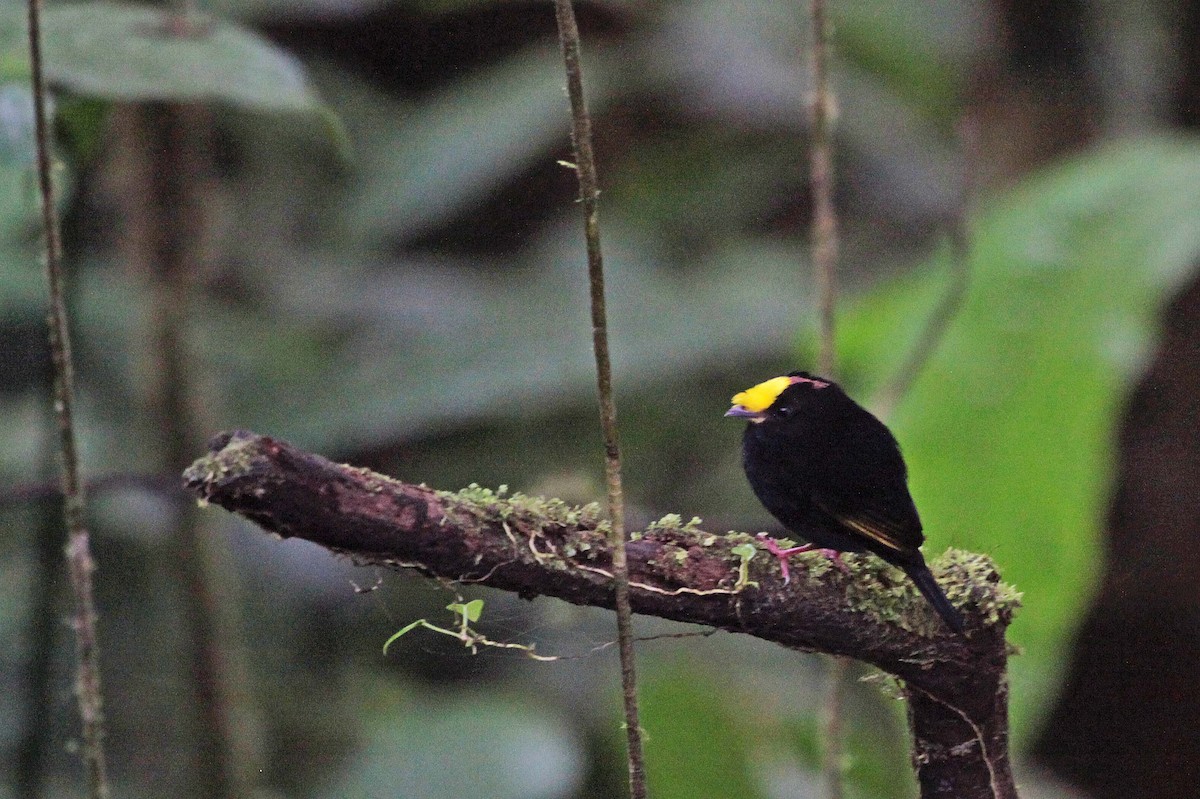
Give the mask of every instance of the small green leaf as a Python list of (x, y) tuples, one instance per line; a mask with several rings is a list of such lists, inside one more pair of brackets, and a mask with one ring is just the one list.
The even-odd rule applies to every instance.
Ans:
[(739, 590), (748, 586), (759, 587), (759, 582), (750, 580), (748, 574), (748, 564), (754, 558), (757, 553), (757, 548), (754, 544), (747, 542), (734, 547), (730, 551), (738, 556), (740, 560), (739, 566), (738, 579), (735, 585), (735, 590)]
[(446, 608), (456, 614), (464, 617), (468, 623), (472, 623), (477, 622), (481, 615), (484, 604), (484, 600), (480, 599), (475, 599), (465, 603), (452, 603)]
[(743, 563), (747, 563), (754, 558), (757, 552), (757, 548), (752, 543), (744, 543), (730, 549), (732, 553), (738, 555), (741, 559)]

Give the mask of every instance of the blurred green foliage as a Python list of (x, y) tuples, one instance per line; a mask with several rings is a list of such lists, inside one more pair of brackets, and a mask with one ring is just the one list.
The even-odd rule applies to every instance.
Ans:
[[(302, 66), (294, 57), (245, 28), (199, 14), (185, 18), (170, 11), (112, 3), (98, 2), (52, 6), (45, 14), (43, 32), (48, 80), (74, 93), (95, 98), (126, 101), (223, 102), (271, 113), (312, 113), (321, 105), (309, 84)], [(4, 7), (7, 14), (17, 10), (18, 26), (6, 25), (6, 51), (5, 61), (16, 59), (11, 50), (25, 50), (23, 8), (12, 2)]]
[[(988, 203), (974, 227), (970, 297), (894, 422), (910, 463), (913, 488), (934, 553), (946, 544), (991, 553), (1006, 579), (1025, 592), (1025, 605), (1010, 633), (1024, 653), (1013, 660), (1012, 712), (1018, 742), (1026, 739), (1053, 696), (1074, 629), (1103, 570), (1102, 530), (1108, 501), (1118, 411), (1154, 340), (1158, 311), (1193, 273), (1200, 254), (1200, 204), (1189, 187), (1200, 177), (1200, 142), (1167, 139), (1141, 139), (1118, 143), (1042, 175)], [(845, 322), (847, 355), (858, 368), (878, 375), (902, 355), (943, 280), (936, 263), (858, 300)]]
[[(465, 40), (471, 19), (518, 19), (504, 48), (417, 91), (352, 66), (360, 51), (317, 45), (295, 54), (237, 23), (215, 22), (211, 37), (180, 40), (154, 35), (160, 12), (101, 4), (50, 7), (47, 46), (60, 106), (71, 239), (87, 465), (91, 473), (146, 469), (156, 437), (143, 418), (147, 284), (126, 270), (104, 224), (107, 120), (118, 100), (213, 100), (222, 144), (219, 187), (210, 198), (212, 261), (196, 275), (200, 295), (189, 344), (213, 427), (245, 426), (448, 489), (474, 481), (592, 501), (600, 489), (582, 243), (566, 156), (568, 121), (547, 6), (483, 1), (409, 3), (228, 2), (224, 5), (304, 44), (323, 26), (394, 23), (415, 40), (441, 24)], [(739, 474), (737, 426), (720, 417), (732, 392), (812, 358), (804, 218), (804, 25), (793, 3), (762, 3), (752, 13), (715, 1), (588, 5), (607, 33), (584, 41), (605, 183), (602, 212), (623, 439), (634, 518), (702, 514), (713, 531), (771, 525)], [(990, 552), (1027, 599), (1014, 628), (1012, 706), (1019, 744), (1053, 695), (1073, 628), (1103, 565), (1100, 534), (1120, 400), (1153, 340), (1157, 308), (1195, 268), (1200, 144), (1145, 137), (1102, 148), (979, 202), (967, 302), (895, 420), (934, 555), (949, 545)], [(613, 663), (591, 650), (613, 636), (608, 615), (490, 595), (481, 633), (580, 657), (549, 666), (440, 649), (408, 636), (379, 662), (379, 644), (409, 620), (442, 614), (447, 596), (404, 578), (361, 598), (326, 553), (264, 541), (240, 528), (228, 540), (243, 556), (251, 637), (265, 660), (258, 668), (278, 785), (297, 796), (375, 795), (608, 796), (621, 782)], [(982, 4), (890, 2), (837, 7), (840, 206), (844, 214), (844, 308), (840, 330), (844, 383), (864, 400), (892, 374), (944, 287), (947, 255), (926, 255), (955, 197), (952, 131), (967, 65), (980, 42)], [(816, 786), (820, 662), (729, 636), (645, 645), (642, 658), (652, 786), (655, 797), (782, 796)], [(111, 613), (112, 699), (119, 763), (131, 760), (141, 719), (177, 715), (170, 691), (143, 690), (172, 667), (167, 658), (138, 659), (172, 627), (150, 588), (130, 599), (120, 581), (157, 567), (165, 515), (150, 496), (106, 499), (96, 510), (99, 539), (118, 542), (120, 567), (101, 561)], [(6, 333), (42, 317), (20, 6), (0, 13), (0, 321)], [(853, 690), (849, 775), (851, 796), (911, 796), (899, 707), (868, 686)], [(10, 347), (0, 363), (0, 467), (7, 478), (29, 480), (42, 458), (44, 398), (11, 377), (42, 352)], [(20, 566), (28, 520), (11, 513), (1, 615), (20, 618), (27, 584)], [(331, 113), (345, 126), (354, 158), (324, 132)], [(155, 793), (118, 764), (131, 796)], [(186, 758), (186, 752), (159, 751), (152, 762)], [(397, 39), (398, 63), (416, 41)]]

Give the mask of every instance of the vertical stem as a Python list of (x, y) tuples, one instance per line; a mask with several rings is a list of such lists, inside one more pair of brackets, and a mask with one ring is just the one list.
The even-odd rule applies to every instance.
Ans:
[(66, 557), (69, 580), (73, 594), (73, 626), (75, 634), (77, 661), (76, 692), (82, 727), (82, 757), (86, 772), (89, 795), (93, 799), (106, 799), (109, 795), (106, 760), (103, 745), (104, 729), (97, 624), (92, 578), (95, 569), (85, 519), (86, 498), (82, 481), (73, 419), (74, 389), (73, 363), (67, 317), (62, 260), (62, 243), (51, 168), (49, 119), (46, 104), (46, 89), (41, 44), (41, 0), (28, 0), (30, 54), (35, 121), (36, 155), (44, 234), (46, 238), (46, 268), (49, 290), (49, 335), (55, 374), (54, 404), (59, 435), (64, 503), (64, 519), (67, 531)]
[[(164, 467), (175, 473), (185, 467), (200, 439), (200, 423), (187, 336), (204, 222), (204, 194), (209, 150), (210, 111), (199, 105), (156, 103), (129, 108), (132, 124), (127, 132), (145, 169), (135, 197), (127, 198), (128, 218), (133, 219), (126, 245), (131, 263), (140, 263), (150, 283), (148, 338), (151, 343), (147, 415), (162, 438)], [(198, 739), (194, 747), (198, 794), (215, 799), (238, 799), (252, 795), (261, 759), (257, 736), (258, 726), (234, 606), (236, 591), (220, 541), (200, 521), (193, 503), (181, 502), (174, 507), (175, 547), (169, 557), (182, 592)]]
[(828, 30), (824, 0), (811, 0), (812, 47), (811, 60), (814, 85), (812, 104), (811, 186), (814, 207), (811, 228), (812, 257), (819, 297), (819, 326), (820, 346), (818, 363), (821, 374), (833, 378), (836, 370), (835, 319), (837, 292), (835, 270), (839, 252), (838, 225), (833, 195), (834, 191), (832, 126), (833, 101), (828, 69)]
[[(811, 226), (811, 255), (819, 298), (819, 373), (832, 378), (836, 377), (836, 338), (835, 319), (837, 296), (836, 268), (839, 251), (838, 223), (834, 201), (834, 180), (832, 118), (833, 100), (828, 67), (829, 36), (825, 0), (811, 0), (810, 13), (812, 32), (811, 66), (813, 78), (812, 106), (811, 189), (813, 200), (813, 216)], [(822, 715), (824, 746), (822, 767), (829, 799), (840, 799), (843, 795), (843, 699), (849, 671), (849, 659), (838, 657), (831, 660), (828, 691)]]
[(844, 795), (844, 705), (845, 696), (850, 676), (851, 659), (844, 657), (828, 657), (829, 672), (827, 691), (823, 705), (820, 722), (823, 735), (822, 768), (828, 799), (841, 799)]
[[(149, 334), (158, 368), (151, 370), (150, 395), (157, 429), (163, 437), (165, 466), (174, 472), (186, 465), (188, 449), (197, 444), (189, 401), (191, 379), (185, 354), (185, 327), (190, 311), (200, 210), (197, 200), (201, 147), (202, 109), (171, 104), (153, 104), (136, 109), (145, 133), (141, 140), (149, 164), (147, 232), (150, 238), (147, 267), (151, 282)], [(174, 507), (175, 547), (170, 556), (182, 589), (194, 704), (199, 714), (198, 737), (195, 753), (200, 792), (215, 799), (230, 799), (247, 794), (238, 783), (236, 766), (231, 762), (233, 752), (226, 661), (228, 654), (217, 634), (220, 601), (215, 594), (211, 552), (217, 542), (210, 541), (189, 504)]]
[(637, 699), (628, 570), (625, 547), (625, 529), (620, 457), (608, 342), (603, 268), (598, 221), (598, 187), (592, 143), (591, 124), (583, 91), (579, 33), (570, 0), (555, 0), (556, 16), (567, 78), (573, 123), (572, 136), (575, 153), (575, 168), (579, 183), (579, 197), (584, 216), (591, 304), (591, 314), (600, 416), (604, 445), (608, 512), (611, 519), (615, 602), (628, 753), (630, 792), (632, 799), (643, 799), (646, 795), (645, 774)]

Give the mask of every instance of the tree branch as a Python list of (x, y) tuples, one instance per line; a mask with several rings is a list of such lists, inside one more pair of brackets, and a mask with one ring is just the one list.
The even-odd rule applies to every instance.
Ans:
[[(796, 561), (791, 584), (784, 585), (774, 558), (753, 556), (747, 564), (735, 549), (756, 540), (748, 534), (717, 535), (668, 517), (629, 541), (630, 598), (635, 612), (753, 635), (791, 648), (849, 656), (869, 663), (904, 680), (914, 738), (914, 764), (924, 798), (1015, 798), (1007, 747), (1006, 627), (1019, 603), (985, 556), (953, 551), (930, 565), (967, 622), (968, 637), (952, 635), (900, 573), (873, 556), (846, 555), (846, 574), (818, 555)], [(384, 566), (513, 591), (524, 597), (553, 596), (577, 604), (613, 607), (612, 560), (604, 522), (596, 506), (570, 507), (559, 500), (500, 494), (476, 487), (453, 493), (402, 483), (367, 470), (336, 464), (265, 436), (236, 431), (210, 441), (210, 454), (194, 463), (184, 474), (187, 488), (203, 500), (220, 505), (281, 536), (307, 539), (364, 565)]]

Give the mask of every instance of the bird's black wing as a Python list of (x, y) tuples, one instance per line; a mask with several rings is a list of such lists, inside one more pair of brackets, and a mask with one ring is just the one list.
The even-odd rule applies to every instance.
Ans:
[(840, 491), (835, 495), (828, 492), (814, 493), (812, 500), (815, 507), (851, 534), (864, 538), (870, 548), (888, 560), (888, 553), (894, 553), (898, 559), (918, 548), (924, 541), (920, 521), (906, 489), (896, 492), (855, 494), (852, 498)]
[(810, 482), (812, 503), (816, 509), (879, 555), (894, 562), (907, 561), (923, 542), (922, 527), (918, 513), (907, 487), (907, 470), (898, 443), (884, 424), (860, 406), (855, 405), (841, 416), (830, 422), (809, 460), (813, 478)]

